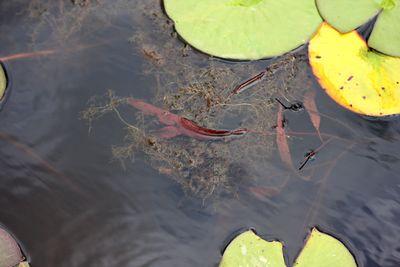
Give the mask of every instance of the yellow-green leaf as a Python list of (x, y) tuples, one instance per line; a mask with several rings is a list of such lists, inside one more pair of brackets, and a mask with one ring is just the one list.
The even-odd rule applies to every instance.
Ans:
[[(252, 231), (246, 231), (238, 236), (229, 244), (224, 253), (221, 261), (219, 267), (285, 267), (283, 252), (283, 247), (282, 243), (275, 241), (269, 242), (262, 239)], [(299, 256), (295, 262), (294, 267), (357, 267), (356, 261), (352, 255), (342, 242), (331, 236), (323, 233), (314, 228), (309, 236), (303, 249)]]
[(234, 267), (245, 266), (254, 267), (258, 266), (269, 267), (285, 267), (285, 265), (282, 251), (283, 247), (282, 243), (275, 241), (269, 242), (262, 239), (252, 231), (246, 231), (235, 238), (228, 246), (225, 251), (219, 267)]
[(302, 251), (298, 257), (295, 262), (294, 267), (353, 267), (357, 267), (356, 261), (353, 256), (345, 246), (342, 242), (331, 236), (318, 231), (315, 227), (311, 233), (307, 240), (305, 245)]
[(376, 117), (380, 117), (400, 114), (400, 58), (387, 56), (374, 51), (370, 51), (367, 45), (360, 35), (355, 31), (343, 35), (325, 22), (310, 42), (309, 49), (309, 59), (314, 75), (317, 77), (320, 84), (331, 98), (344, 107), (354, 112), (364, 115)]

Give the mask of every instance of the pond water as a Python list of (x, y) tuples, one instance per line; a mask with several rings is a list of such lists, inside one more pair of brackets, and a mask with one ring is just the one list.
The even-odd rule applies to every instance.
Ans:
[[(261, 156), (251, 136), (230, 141), (197, 141), (193, 146), (198, 147), (204, 142), (215, 146), (211, 153), (237, 145), (236, 152), (218, 156), (233, 168), (228, 171), (235, 193), (213, 192), (205, 196), (185, 189), (180, 180), (142, 151), (137, 151), (133, 161), (126, 161), (123, 168), (113, 157), (110, 147), (123, 143), (126, 131), (115, 113), (108, 114), (93, 122), (91, 129), (81, 115), (93, 95), (104, 95), (109, 88), (122, 97), (132, 96), (153, 103), (159, 103), (160, 92), (166, 96), (175, 88), (177, 72), (170, 64), (191, 64), (191, 75), (210, 66), (210, 62), (221, 68), (229, 68), (238, 81), (248, 79), (273, 61), (247, 62), (230, 62), (214, 59), (184, 46), (171, 30), (171, 25), (163, 14), (159, 1), (153, 0), (105, 0), (93, 1), (12, 0), (0, 2), (0, 57), (35, 51), (52, 51), (47, 54), (6, 60), (7, 71), (12, 80), (12, 90), (0, 114), (0, 223), (17, 238), (33, 267), (40, 266), (217, 266), (225, 244), (238, 230), (253, 227), (264, 238), (284, 241), (286, 261), (292, 263), (301, 248), (310, 228), (316, 226), (342, 240), (355, 255), (360, 266), (400, 266), (400, 186), (399, 175), (400, 125), (398, 121), (370, 121), (344, 110), (327, 97), (315, 82), (306, 82), (304, 78), (295, 83), (291, 96), (277, 92), (281, 99), (300, 99), (309, 89), (317, 92), (316, 102), (321, 116), (321, 133), (324, 140), (334, 137), (302, 171), (288, 170), (282, 163), (274, 144)], [(294, 165), (299, 165), (308, 151), (319, 147), (321, 143), (305, 111), (287, 112), (285, 114), (291, 134), (289, 140)], [(228, 115), (217, 119), (227, 128), (240, 126), (245, 118)], [(272, 196), (250, 194), (255, 190), (272, 184), (280, 190)], [(171, 148), (188, 146), (189, 138), (181, 136), (168, 141)], [(174, 63), (164, 63), (161, 50), (169, 45), (169, 56), (183, 57)], [(234, 159), (245, 144), (252, 144), (245, 157)], [(270, 124), (276, 122), (277, 103), (268, 115)], [(213, 176), (213, 171), (204, 172), (189, 168), (197, 175)], [(138, 111), (128, 110), (123, 115), (135, 117)], [(304, 67), (305, 77), (312, 80), (310, 70)], [(165, 44), (157, 34), (165, 31)], [(296, 54), (306, 55), (306, 48), (301, 48)], [(145, 115), (145, 123), (155, 119)], [(212, 164), (204, 164), (202, 168), (209, 168)], [(213, 161), (211, 154), (205, 161)], [(206, 118), (198, 118), (206, 124)]]

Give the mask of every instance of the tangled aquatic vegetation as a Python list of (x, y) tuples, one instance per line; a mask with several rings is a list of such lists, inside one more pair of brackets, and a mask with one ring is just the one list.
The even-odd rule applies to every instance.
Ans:
[[(111, 90), (102, 98), (93, 98), (87, 109), (82, 113), (82, 117), (90, 122), (110, 112), (115, 112), (117, 116), (126, 127), (127, 134), (123, 144), (112, 148), (114, 158), (121, 160), (132, 159), (136, 153), (144, 153), (153, 167), (163, 174), (170, 176), (189, 194), (204, 198), (223, 193), (235, 193), (242, 184), (251, 184), (258, 177), (263, 176), (266, 170), (260, 166), (268, 166), (260, 162), (268, 163), (274, 148), (274, 137), (264, 133), (272, 129), (277, 121), (275, 116), (277, 104), (275, 98), (290, 94), (294, 87), (295, 77), (304, 69), (298, 66), (306, 62), (291, 55), (271, 64), (263, 81), (253, 86), (249, 91), (239, 95), (230, 94), (237, 83), (250, 71), (248, 66), (235, 65), (228, 67), (218, 61), (211, 61), (207, 67), (199, 68), (188, 65), (172, 65), (162, 68), (169, 71), (157, 71), (155, 77), (157, 90), (151, 106), (160, 108), (194, 122), (198, 125), (207, 129), (233, 129), (237, 128), (252, 129), (246, 135), (235, 138), (220, 138), (212, 140), (201, 140), (184, 136), (177, 136), (173, 138), (164, 138), (159, 119), (149, 116), (149, 112), (138, 112), (135, 119), (131, 119), (133, 109), (127, 110), (125, 106), (131, 97), (117, 97)], [(280, 187), (282, 181), (271, 181), (276, 187)], [(169, 64), (166, 59), (165, 64)]]
[[(125, 164), (127, 160), (134, 160), (136, 155), (144, 155), (153, 168), (176, 181), (188, 195), (206, 199), (227, 194), (235, 195), (243, 190), (259, 198), (263, 198), (279, 194), (293, 176), (307, 180), (320, 174), (324, 181), (347, 150), (339, 152), (337, 157), (309, 167), (309, 163), (321, 149), (331, 144), (338, 149), (344, 149), (337, 142), (345, 143), (347, 147), (352, 147), (354, 142), (332, 134), (320, 132), (321, 119), (315, 103), (315, 93), (311, 90), (313, 79), (307, 61), (306, 51), (300, 50), (276, 59), (262, 62), (228, 62), (206, 56), (184, 44), (175, 33), (172, 22), (166, 17), (156, 0), (139, 2), (134, 11), (135, 31), (129, 40), (137, 56), (142, 58), (141, 64), (142, 74), (148, 78), (146, 99), (141, 99), (133, 90), (130, 96), (119, 96), (111, 91), (90, 100), (87, 109), (82, 112), (81, 117), (89, 123), (90, 129), (94, 129), (93, 122), (107, 114), (115, 114), (127, 131), (125, 138), (112, 148), (113, 157)], [(185, 134), (175, 118), (172, 122), (164, 119), (163, 113), (189, 121), (197, 128), (209, 130), (225, 130), (246, 129), (246, 134), (234, 137), (200, 138), (195, 134)], [(303, 100), (315, 132), (293, 132), (286, 118), (286, 112), (301, 110)], [(297, 155), (297, 160), (293, 162), (290, 147), (294, 144), (293, 140), (302, 140), (308, 137), (316, 139), (320, 145), (309, 151), (302, 158)], [(130, 99), (136, 99), (142, 103), (140, 108), (128, 104)], [(280, 157), (284, 165), (269, 164)], [(336, 123), (341, 124), (333, 118), (324, 116)], [(292, 172), (300, 168), (302, 173)]]
[[(171, 177), (188, 193), (204, 199), (224, 193), (235, 194), (240, 187), (250, 185), (259, 177), (265, 177), (269, 160), (273, 156), (275, 137), (267, 133), (276, 127), (276, 112), (278, 105), (275, 99), (280, 98), (289, 103), (294, 101), (302, 93), (300, 85), (308, 78), (306, 58), (303, 51), (285, 56), (277, 60), (271, 60), (257, 83), (242, 87), (239, 95), (234, 88), (250, 75), (260, 71), (260, 67), (244, 63), (226, 62), (204, 56), (182, 44), (174, 32), (172, 24), (165, 16), (159, 6), (150, 1), (138, 5), (135, 18), (143, 30), (137, 30), (130, 40), (135, 50), (144, 60), (144, 75), (155, 78), (150, 90), (154, 95), (154, 99), (150, 101), (152, 107), (159, 108), (178, 116), (194, 122), (198, 126), (207, 129), (250, 129), (250, 133), (234, 138), (221, 138), (210, 140), (201, 140), (182, 135), (167, 138), (160, 119), (142, 110), (136, 110), (128, 105), (129, 96), (125, 97), (117, 96), (110, 90), (104, 97), (96, 97), (91, 100), (87, 109), (82, 113), (82, 117), (92, 125), (93, 120), (97, 119), (108, 113), (115, 113), (126, 129), (126, 136), (122, 145), (112, 147), (113, 157), (122, 161), (133, 159), (135, 154), (144, 153), (152, 166), (161, 173)], [(271, 180), (271, 185), (278, 190), (286, 181), (279, 180)], [(134, 110), (136, 117), (132, 116)]]

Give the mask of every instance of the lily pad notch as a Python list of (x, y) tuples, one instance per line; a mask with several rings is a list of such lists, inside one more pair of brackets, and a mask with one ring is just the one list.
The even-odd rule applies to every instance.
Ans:
[[(258, 236), (251, 230), (249, 230), (239, 235), (229, 244), (224, 253), (221, 261), (219, 267), (255, 266), (270, 267), (286, 267), (283, 254), (283, 243), (276, 241), (267, 241)], [(313, 228), (306, 241), (304, 247), (295, 261), (293, 266), (296, 267), (350, 267), (358, 267), (355, 258), (342, 242), (337, 239), (314, 228)]]
[(164, 7), (168, 16), (174, 21), (175, 28), (182, 38), (196, 49), (216, 57), (239, 60), (254, 60), (279, 56), (284, 54), (306, 43), (316, 31), (322, 20), (319, 14), (314, 0), (217, 0), (163, 0)]
[(369, 47), (387, 55), (400, 57), (400, 0), (316, 0), (318, 9), (323, 19), (336, 29), (342, 33), (348, 33), (363, 25), (376, 16), (378, 16), (372, 32), (368, 40)]

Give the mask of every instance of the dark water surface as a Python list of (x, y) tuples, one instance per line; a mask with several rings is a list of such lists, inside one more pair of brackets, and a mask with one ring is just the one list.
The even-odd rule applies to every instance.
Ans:
[[(400, 125), (397, 121), (383, 122), (371, 122), (338, 107), (318, 89), (317, 103), (321, 112), (335, 118), (352, 129), (322, 118), (322, 131), (335, 134), (357, 144), (352, 148), (348, 143), (338, 143), (323, 151), (313, 164), (325, 161), (349, 149), (338, 161), (328, 178), (308, 181), (293, 177), (279, 195), (261, 200), (243, 192), (238, 191), (238, 197), (226, 196), (216, 202), (187, 197), (175, 182), (152, 168), (141, 153), (124, 170), (118, 162), (112, 162), (110, 147), (125, 135), (120, 122), (110, 115), (97, 122), (92, 133), (88, 134), (88, 125), (79, 118), (79, 113), (85, 109), (89, 98), (112, 87), (118, 95), (152, 99), (153, 76), (142, 74), (144, 57), (134, 49), (128, 40), (140, 27), (124, 6), (92, 15), (80, 29), (68, 36), (57, 27), (62, 25), (47, 15), (42, 19), (29, 17), (28, 8), (30, 3), (39, 1), (10, 0), (0, 2), (0, 56), (36, 50), (58, 49), (52, 56), (13, 60), (6, 63), (13, 80), (12, 92), (0, 115), (0, 222), (18, 238), (33, 267), (60, 266), (105, 266), (217, 266), (226, 239), (239, 229), (253, 226), (263, 238), (283, 240), (287, 262), (292, 262), (302, 246), (310, 227), (315, 226), (340, 238), (355, 254), (360, 266), (400, 266), (400, 186), (399, 141)], [(312, 130), (311, 124), (304, 115), (288, 114), (291, 128)], [(306, 150), (316, 146), (300, 142), (293, 147), (297, 165)], [(110, 1), (108, 7), (124, 2), (134, 9), (135, 1)], [(271, 167), (280, 162), (278, 155), (270, 161)], [(71, 1), (64, 1), (66, 10), (72, 8)], [(38, 11), (51, 14), (52, 10)]]

